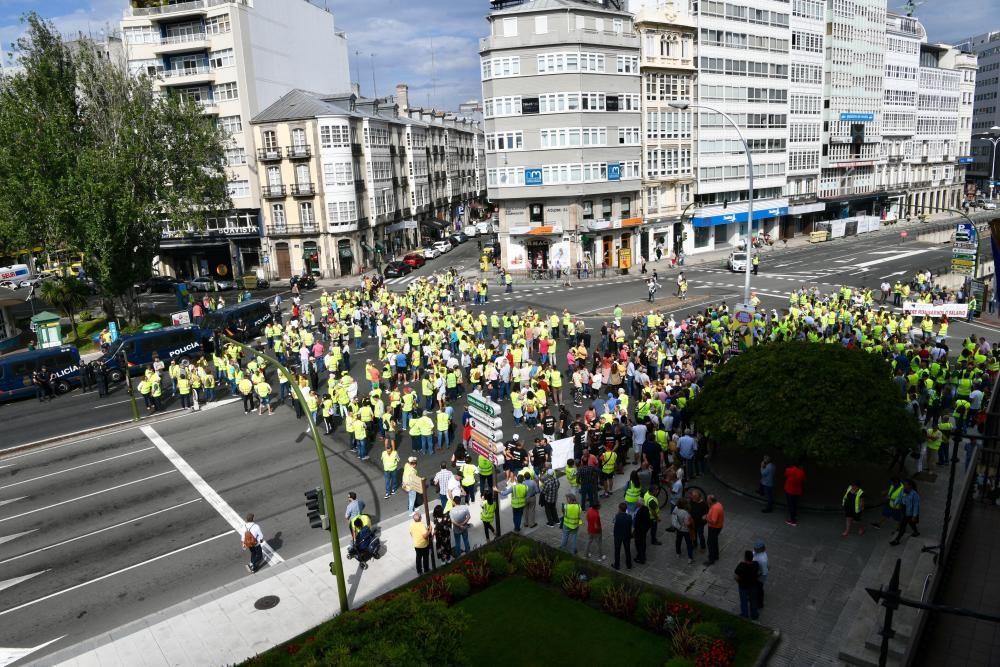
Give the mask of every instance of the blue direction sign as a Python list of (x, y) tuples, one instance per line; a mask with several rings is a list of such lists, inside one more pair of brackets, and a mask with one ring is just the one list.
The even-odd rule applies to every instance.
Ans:
[(874, 122), (874, 113), (862, 113), (842, 112), (840, 115), (840, 121), (853, 122)]

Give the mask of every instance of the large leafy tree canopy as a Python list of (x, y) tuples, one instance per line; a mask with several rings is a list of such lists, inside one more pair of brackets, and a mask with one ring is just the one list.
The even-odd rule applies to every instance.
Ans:
[(892, 382), (890, 364), (876, 355), (839, 346), (804, 342), (788, 342), (757, 346), (724, 364), (706, 380), (704, 388), (689, 405), (695, 423), (718, 443), (770, 451), (778, 450), (793, 458), (803, 457), (819, 463), (834, 465), (860, 460), (875, 462), (883, 460), (889, 452), (917, 447), (921, 439), (920, 426), (906, 408), (901, 392)]
[(86, 270), (107, 297), (115, 299), (131, 318), (135, 316), (132, 285), (149, 277), (154, 256), (158, 253), (164, 219), (180, 226), (201, 227), (207, 218), (229, 209), (224, 160), (225, 135), (197, 104), (177, 95), (158, 95), (149, 76), (131, 73), (124, 62), (111, 62), (89, 43), (70, 50), (51, 25), (32, 13), (25, 18), (27, 32), (16, 46), (22, 70), (0, 81), (0, 201), (0, 249), (12, 250), (38, 244), (48, 251), (63, 247), (84, 253)]

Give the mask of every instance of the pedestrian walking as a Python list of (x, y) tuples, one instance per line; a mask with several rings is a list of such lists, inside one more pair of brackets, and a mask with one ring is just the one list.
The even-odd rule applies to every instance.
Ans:
[(602, 560), (606, 560), (606, 556), (603, 552), (603, 528), (600, 513), (600, 507), (599, 503), (593, 503), (586, 511), (587, 533), (587, 544), (585, 553), (585, 557), (589, 559), (591, 556), (591, 551), (596, 545), (596, 554)]
[(899, 477), (894, 476), (890, 480), (888, 489), (882, 493), (883, 502), (881, 508), (879, 521), (871, 523), (872, 526), (880, 529), (886, 520), (890, 519), (898, 523), (901, 519), (900, 499), (903, 489), (903, 485)]
[(390, 441), (386, 441), (384, 445), (384, 450), (381, 455), (384, 478), (384, 499), (388, 499), (397, 492), (398, 484), (399, 455)]
[(761, 512), (768, 513), (773, 512), (773, 505), (774, 499), (773, 490), (775, 471), (775, 466), (770, 457), (765, 454), (760, 465), (760, 478), (758, 494), (764, 497), (766, 501), (766, 505)]
[(764, 609), (764, 590), (769, 571), (769, 562), (765, 544), (762, 540), (757, 540), (753, 546), (753, 559), (758, 564), (759, 572), (756, 590), (757, 595), (756, 600), (758, 610)]
[(799, 502), (803, 491), (803, 484), (806, 478), (806, 475), (801, 463), (798, 463), (787, 466), (784, 472), (784, 491), (788, 508), (788, 518), (785, 523), (790, 526), (797, 526)]
[(740, 616), (746, 618), (757, 619), (759, 615), (756, 602), (759, 573), (759, 565), (754, 559), (753, 551), (746, 549), (742, 560), (737, 566), (733, 574), (738, 584), (740, 603)]
[(412, 514), (413, 520), (409, 529), (415, 552), (415, 559), (417, 574), (420, 575), (430, 571), (430, 544), (431, 530), (422, 520), (421, 512), (417, 511)]
[(889, 544), (895, 546), (899, 544), (908, 527), (912, 528), (912, 534), (915, 538), (920, 535), (917, 526), (919, 522), (920, 504), (920, 498), (913, 480), (909, 479), (903, 481), (903, 489), (899, 498), (901, 514), (898, 530), (896, 536)]
[(491, 537), (491, 532), (494, 539), (498, 535), (495, 525), (498, 503), (495, 495), (492, 489), (484, 489), (481, 494), (481, 514), (480, 518), (483, 524), (485, 541), (490, 541)]
[(678, 557), (682, 556), (681, 545), (685, 545), (689, 565), (694, 563), (693, 555), (694, 549), (694, 526), (693, 519), (689, 511), (690, 504), (688, 500), (682, 499), (673, 509), (671, 513), (671, 525), (675, 533), (675, 552)]
[(636, 547), (636, 553), (635, 562), (639, 564), (644, 564), (646, 560), (647, 535), (651, 526), (651, 521), (649, 509), (640, 497), (637, 504), (637, 509), (634, 516), (634, 527), (633, 534)]
[(863, 492), (858, 481), (853, 481), (847, 488), (842, 499), (842, 504), (845, 514), (845, 529), (841, 537), (847, 537), (850, 533), (854, 523), (858, 523), (858, 536), (864, 535), (864, 525), (861, 519), (862, 513), (864, 509), (864, 501)]
[(347, 493), (347, 504), (345, 510), (344, 516), (350, 526), (353, 520), (353, 519), (363, 514), (366, 505), (364, 501), (358, 498), (357, 493), (352, 491)]
[(577, 536), (582, 517), (582, 511), (575, 495), (571, 493), (566, 496), (566, 501), (563, 506), (562, 531), (562, 540), (560, 545), (560, 549), (564, 549), (569, 551), (575, 555), (577, 552)]
[(707, 565), (713, 565), (719, 558), (719, 536), (724, 526), (724, 510), (723, 506), (714, 495), (708, 495), (707, 502), (709, 507), (708, 511), (704, 517), (707, 527), (708, 535), (707, 534), (708, 560), (704, 563)]
[(246, 566), (250, 574), (252, 574), (259, 570), (264, 564), (263, 547), (265, 540), (263, 533), (259, 525), (255, 522), (253, 513), (248, 513), (245, 518), (242, 537), (242, 548), (250, 552), (250, 561)]
[(624, 551), (626, 568), (631, 569), (632, 565), (631, 542), (633, 523), (631, 516), (627, 512), (626, 503), (622, 502), (618, 506), (618, 511), (615, 515), (613, 525), (614, 553), (614, 561), (613, 566), (615, 570), (620, 569), (620, 563), (622, 551)]
[(471, 522), (471, 514), (467, 505), (463, 504), (463, 499), (460, 495), (452, 499), (453, 507), (450, 512), (450, 517), (453, 531), (454, 545), (453, 553), (456, 558), (463, 553), (468, 553), (471, 549), (469, 539), (469, 529)]

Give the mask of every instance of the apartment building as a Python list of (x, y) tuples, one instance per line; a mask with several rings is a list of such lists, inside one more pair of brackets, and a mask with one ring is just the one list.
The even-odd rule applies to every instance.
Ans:
[[(991, 192), (989, 182), (992, 177), (1000, 181), (1000, 170), (991, 174), (991, 170), (995, 168), (996, 145), (982, 138), (982, 135), (990, 133), (993, 127), (1000, 127), (1000, 31), (993, 31), (973, 36), (957, 44), (955, 48), (977, 55), (977, 74), (973, 96), (972, 131), (971, 147), (969, 152), (962, 154), (973, 158), (968, 167), (968, 179), (982, 192), (987, 193)], [(991, 191), (996, 193), (997, 187)]]
[(349, 90), (349, 76), (346, 37), (336, 30), (333, 14), (305, 0), (268, 1), (264, 0), (131, 0), (120, 23), (128, 65), (134, 72), (150, 74), (161, 94), (180, 94), (200, 104), (230, 136), (226, 149), (228, 187), (233, 209), (208, 220), (206, 229), (181, 228), (165, 220), (159, 272), (188, 278), (201, 275), (232, 275), (265, 267), (266, 255), (261, 253), (261, 216), (262, 196), (258, 157), (282, 156), (295, 145), (290, 141), (266, 146), (257, 143), (249, 125), (252, 117), (293, 88), (316, 90)]
[(684, 226), (683, 215), (693, 202), (695, 174), (693, 168), (693, 112), (689, 109), (681, 110), (670, 106), (671, 102), (693, 100), (696, 73), (694, 50), (696, 30), (686, 4), (672, 1), (655, 0), (641, 5), (633, 5), (636, 29), (640, 42), (640, 81), (643, 148), (642, 155), (642, 207), (645, 223), (642, 228), (640, 255), (652, 259), (678, 253), (690, 239)]
[(640, 104), (639, 43), (632, 17), (619, 0), (494, 0), (488, 16), (490, 35), (480, 41), (488, 193), (498, 209), (502, 266), (512, 269), (573, 267), (579, 261), (593, 265), (628, 266), (635, 262), (643, 219), (640, 212), (642, 142)]
[[(253, 139), (261, 148), (256, 161), (263, 206), (265, 262), (272, 277), (283, 278), (307, 272), (322, 277), (352, 275), (377, 267), (430, 239), (436, 239), (453, 230), (455, 212), (480, 206), (482, 177), (476, 170), (482, 162), (482, 131), (473, 121), (436, 111), (401, 107), (394, 98), (365, 99), (355, 91), (328, 95), (293, 89), (251, 119)], [(406, 105), (406, 86), (399, 86), (401, 102)]]

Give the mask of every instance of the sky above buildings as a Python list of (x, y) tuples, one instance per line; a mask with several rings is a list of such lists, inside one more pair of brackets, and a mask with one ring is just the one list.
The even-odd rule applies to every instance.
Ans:
[[(334, 13), (337, 29), (345, 31), (349, 39), (351, 78), (360, 82), (363, 94), (371, 95), (373, 87), (379, 95), (393, 94), (397, 83), (409, 83), (411, 105), (453, 109), (461, 102), (481, 97), (478, 49), (479, 39), (488, 32), (485, 17), (489, 10), (489, 0), (310, 0)], [(115, 29), (126, 4), (125, 0), (0, 0), (0, 41), (3, 45), (3, 63), (9, 64), (11, 45), (22, 31), (19, 19), (24, 12), (36, 11), (54, 22), (59, 30), (68, 35), (80, 33), (97, 36), (102, 29)], [(995, 0), (929, 0), (915, 11), (924, 24), (932, 42), (952, 43), (974, 34), (1000, 29), (1000, 3)], [(898, 9), (905, 0), (890, 0), (889, 10)], [(304, 0), (256, 0), (270, 2), (299, 2)]]

